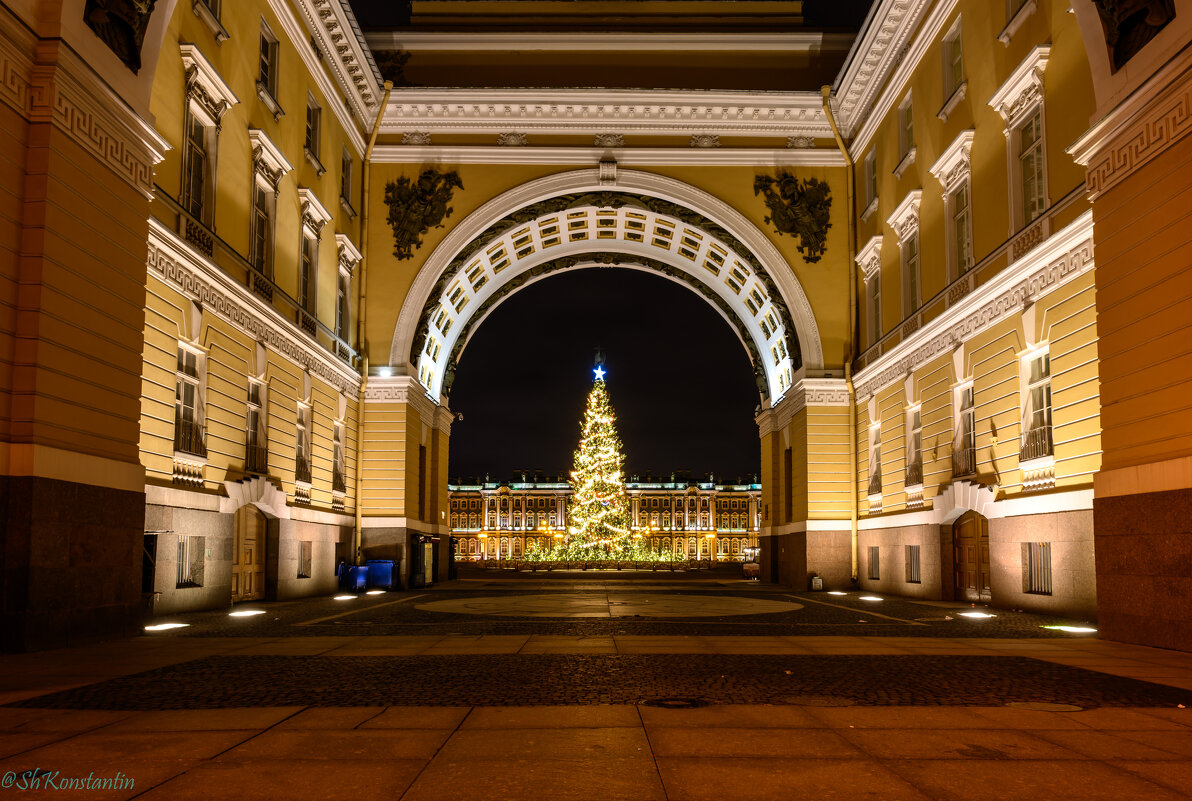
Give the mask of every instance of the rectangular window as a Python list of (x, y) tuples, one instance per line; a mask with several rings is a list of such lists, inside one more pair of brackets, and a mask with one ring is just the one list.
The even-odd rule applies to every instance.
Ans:
[(957, 271), (957, 276), (964, 274), (973, 266), (974, 261), (972, 239), (972, 232), (969, 183), (966, 179), (952, 194), (950, 199), (953, 227), (953, 243), (955, 250), (953, 255)]
[(203, 585), (204, 571), (205, 541), (204, 536), (184, 535), (179, 535), (177, 553), (177, 588), (201, 587)]
[(300, 260), (298, 295), (298, 302), (301, 308), (313, 315), (315, 314), (315, 273), (317, 262), (317, 241), (314, 237), (304, 233), (302, 237)]
[[(418, 520), (426, 520), (426, 489), (427, 449), (425, 445), (420, 445), (419, 449), (418, 464)], [(507, 519), (502, 524), (508, 526)]]
[(265, 392), (263, 383), (249, 379), (246, 408), (246, 470), (255, 473), (266, 473), (268, 469), (268, 460), (266, 426), (264, 406)]
[(272, 262), (274, 227), (274, 193), (261, 176), (257, 176), (253, 183), (252, 226), (252, 249), (250, 261), (254, 269), (268, 278), (272, 278)]
[(789, 523), (793, 521), (793, 455), (791, 447), (784, 450), (783, 463), (783, 493), (785, 522)]
[(345, 467), (346, 463), (345, 452), (345, 428), (343, 424), (337, 422), (334, 427), (333, 448), (333, 492), (346, 492)]
[(1022, 547), (1023, 569), (1023, 589), (1025, 593), (1050, 595), (1052, 591), (1051, 556), (1051, 545), (1047, 542), (1023, 542)]
[(907, 450), (905, 484), (909, 486), (915, 486), (923, 484), (922, 457), (922, 434), (921, 407), (916, 407), (907, 412)]
[(967, 476), (975, 473), (975, 414), (973, 386), (969, 384), (955, 390), (956, 417), (955, 424), (956, 440), (954, 444), (953, 461), (953, 476)]
[(298, 407), (296, 427), (295, 480), (309, 485), (312, 480), (312, 467), (311, 463), (312, 445), (311, 439), (312, 433), (312, 408), (304, 403), (299, 403)]
[(1022, 201), (1023, 225), (1028, 224), (1039, 216), (1044, 211), (1044, 158), (1042, 136), (1041, 109), (1037, 109), (1034, 113), (1019, 129), (1019, 159)]
[(964, 82), (963, 58), (960, 26), (958, 22), (955, 27), (948, 33), (943, 42), (942, 52), (944, 75), (944, 90), (943, 95), (946, 100), (951, 98)]
[(183, 170), (181, 202), (188, 214), (196, 220), (204, 224), (210, 224), (210, 177), (209, 127), (195, 112), (193, 108), (188, 107), (186, 116), (182, 158)]
[(321, 134), (321, 108), (309, 94), (306, 111), (305, 144), (306, 154), (316, 162), (319, 162)]
[(920, 549), (920, 545), (906, 545), (906, 583), (921, 583)]
[(215, 18), (218, 21), (220, 17), (221, 5), (221, 0), (197, 0), (207, 7)]
[(868, 492), (869, 496), (879, 496), (882, 492), (881, 449), (881, 432), (879, 422), (870, 427), (869, 477)]
[(1027, 385), (1026, 406), (1023, 425), (1024, 433), (1020, 457), (1023, 461), (1052, 455), (1052, 418), (1049, 353), (1043, 353), (1030, 359), (1027, 370)]
[(913, 110), (912, 97), (908, 94), (898, 111), (900, 157), (905, 158), (915, 146), (913, 122)]
[(262, 29), (260, 37), (258, 87), (268, 92), (271, 97), (276, 98), (277, 92), (278, 66), (278, 40), (262, 22)]
[(353, 160), (351, 154), (345, 146), (341, 156), (341, 177), (340, 198), (350, 209), (353, 190)]
[(880, 550), (878, 546), (870, 546), (868, 549), (868, 578), (871, 580), (880, 580)]
[(920, 306), (920, 272), (919, 239), (917, 230), (908, 235), (901, 248), (903, 262), (904, 284), (904, 315), (909, 315), (915, 312)]
[(870, 344), (875, 344), (882, 335), (881, 304), (881, 277), (879, 268), (867, 282), (869, 298), (870, 324), (871, 337)]
[(313, 541), (299, 541), (299, 552), (297, 572), (297, 579), (310, 578), (312, 574)]
[(347, 341), (349, 337), (350, 317), (350, 290), (351, 276), (345, 271), (341, 270), (338, 277), (337, 286), (336, 319), (336, 335), (342, 340)]
[(205, 445), (204, 418), (204, 409), (202, 393), (204, 360), (201, 354), (187, 347), (180, 347), (177, 356), (176, 383), (175, 436), (175, 451), (205, 457), (207, 453)]
[(865, 197), (866, 207), (867, 211), (877, 198), (877, 193), (878, 186), (876, 164), (876, 149), (871, 149), (866, 156), (864, 162)]

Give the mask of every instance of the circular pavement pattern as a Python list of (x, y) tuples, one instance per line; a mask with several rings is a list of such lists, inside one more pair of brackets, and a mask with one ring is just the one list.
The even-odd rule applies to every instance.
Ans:
[(672, 618), (720, 617), (790, 612), (803, 608), (800, 603), (721, 595), (664, 595), (649, 593), (551, 593), (547, 594), (500, 596), (443, 600), (417, 604), (416, 608), (426, 611), (476, 615), (526, 617), (581, 618), (645, 617)]

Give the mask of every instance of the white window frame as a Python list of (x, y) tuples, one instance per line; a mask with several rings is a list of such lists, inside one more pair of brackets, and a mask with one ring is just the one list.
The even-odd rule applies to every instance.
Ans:
[(866, 205), (860, 216), (862, 222), (866, 221), (877, 210), (878, 202), (876, 156), (876, 148), (871, 148), (866, 155), (863, 162), (863, 175)]
[[(1019, 362), (1020, 376), (1020, 413), (1021, 417), (1020, 454), (1020, 468), (1027, 470), (1037, 470), (1054, 463), (1054, 408), (1052, 398), (1052, 377), (1049, 348), (1047, 343), (1040, 344), (1020, 354)], [(1027, 459), (1028, 440), (1035, 429), (1045, 429), (1048, 446), (1045, 452)], [(1047, 373), (1036, 380), (1032, 380), (1032, 366), (1041, 360), (1046, 360)], [(1044, 420), (1040, 426), (1031, 425), (1040, 413)], [(1036, 391), (1044, 398), (1044, 404), (1039, 407), (1036, 398)]]
[[(268, 394), (267, 384), (263, 380), (249, 377), (246, 398), (246, 446), (268, 447), (268, 426), (267, 422)], [(256, 418), (255, 426), (253, 422), (253, 416), (255, 412)], [(256, 390), (254, 401), (254, 389)]]
[[(908, 408), (906, 412), (905, 424), (907, 451), (906, 456), (907, 474), (905, 483), (907, 487), (923, 486), (922, 467), (922, 408), (920, 403)], [(911, 466), (917, 466), (919, 472), (918, 481), (910, 481)]]
[(355, 219), (356, 212), (352, 203), (352, 197), (354, 190), (354, 162), (353, 157), (347, 146), (343, 146), (341, 157), (340, 192), (340, 206), (348, 215), (350, 219)]
[[(312, 448), (313, 430), (313, 410), (311, 404), (300, 400), (297, 405), (296, 432), (296, 457), (295, 484), (309, 488), (313, 480)], [(299, 478), (300, 472), (298, 468), (300, 460), (304, 460), (311, 475), (311, 479)]]
[(914, 134), (913, 93), (909, 91), (898, 108), (897, 116), (900, 160), (894, 171), (895, 176), (900, 179), (908, 167), (915, 162), (917, 151)]
[[(961, 132), (945, 150), (929, 170), (942, 186), (946, 220), (945, 231), (947, 276), (949, 284), (970, 270), (975, 264), (975, 244), (973, 240), (973, 198), (971, 178), (971, 152), (976, 132), (970, 129)], [(968, 255), (967, 264), (961, 253), (963, 246), (957, 227), (958, 197), (963, 192), (967, 197), (967, 211), (964, 230), (968, 240)]]
[(322, 177), (326, 171), (321, 161), (322, 127), (322, 108), (313, 94), (308, 91), (304, 135), (304, 153), (307, 160), (315, 169), (318, 176)]
[[(957, 474), (954, 469), (954, 475), (971, 475), (976, 473), (976, 409), (974, 383), (972, 378), (959, 383), (953, 387), (953, 453), (971, 448), (973, 455), (972, 471)], [(967, 416), (969, 423), (967, 437), (965, 431), (965, 420)], [(966, 395), (970, 402), (967, 406), (965, 405)]]
[[(184, 421), (196, 427), (200, 434), (202, 450), (205, 450), (206, 433), (205, 428), (206, 352), (202, 349), (188, 342), (178, 342), (176, 364), (175, 427)], [(179, 451), (175, 448), (175, 453), (190, 461), (202, 456), (191, 451)], [(193, 403), (188, 404), (185, 399), (186, 387), (193, 391)], [(192, 356), (194, 360), (194, 373), (190, 373), (187, 368), (187, 362)]]
[(1037, 0), (1006, 0), (1006, 25), (997, 37), (1005, 46), (1009, 45), (1012, 38), (1030, 16), (1035, 12), (1037, 5)]
[(888, 223), (897, 235), (900, 251), (900, 282), (902, 289), (902, 306), (904, 319), (913, 314), (921, 307), (922, 295), (921, 283), (922, 279), (919, 232), (919, 214), (922, 190), (914, 190), (908, 194), (888, 219)]
[(183, 117), (182, 178), (179, 201), (189, 214), (195, 199), (189, 196), (188, 180), (190, 152), (192, 148), (189, 127), (192, 117), (203, 127), (205, 165), (202, 195), (198, 200), (200, 214), (194, 216), (204, 225), (214, 231), (218, 150), (218, 136), (223, 116), (230, 107), (238, 103), (238, 99), (207, 58), (193, 43), (181, 43), (179, 50), (185, 74), (185, 103)]
[(260, 22), (260, 36), (258, 54), (258, 70), (255, 84), (258, 97), (277, 121), (284, 113), (277, 100), (277, 90), (279, 79), (280, 57), (280, 41), (263, 17)]
[(205, 573), (205, 537), (201, 535), (193, 535), (179, 534), (177, 543), (176, 589), (202, 587)]
[[(946, 122), (949, 116), (966, 95), (967, 89), (967, 79), (964, 64), (964, 51), (962, 35), (962, 21), (960, 16), (942, 39), (940, 48), (941, 58), (944, 104), (936, 116), (941, 120)], [(954, 67), (959, 61), (959, 75)]]
[(871, 501), (876, 498), (880, 502), (883, 490), (881, 455), (881, 424), (878, 420), (870, 424), (868, 440), (869, 452), (868, 483), (868, 495)]
[[(1008, 234), (1012, 236), (1018, 232), (1034, 225), (1039, 218), (1043, 218), (1043, 238), (1049, 234), (1046, 212), (1051, 203), (1048, 181), (1046, 111), (1044, 101), (1044, 77), (1050, 54), (1051, 45), (1039, 45), (1033, 49), (988, 101), (1003, 119), (1007, 151), (1007, 175), (1010, 206)], [(1021, 162), (1023, 129), (1037, 117), (1039, 123), (1038, 150), (1040, 157), (1040, 189), (1042, 206), (1035, 215), (1028, 218), (1024, 192)]]

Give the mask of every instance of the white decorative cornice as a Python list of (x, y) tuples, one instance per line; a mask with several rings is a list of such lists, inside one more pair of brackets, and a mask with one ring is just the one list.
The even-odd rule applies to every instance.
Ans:
[(862, 271), (865, 280), (868, 281), (880, 268), (881, 261), (880, 257), (883, 239), (882, 235), (875, 235), (869, 240), (856, 257), (856, 263)]
[(293, 169), (282, 153), (271, 141), (262, 130), (249, 128), (248, 134), (252, 148), (254, 167), (265, 175), (276, 191), (279, 182), (282, 177)]
[(353, 396), (359, 391), (360, 376), (306, 337), (299, 335), (293, 323), (283, 318), (273, 306), (260, 298), (241, 282), (236, 281), (198, 253), (157, 220), (150, 218), (148, 247), (148, 273), (172, 286), (186, 296), (202, 304), (203, 308), (228, 321), (255, 341), (264, 342), (271, 351), (277, 352), (339, 390)]
[(908, 337), (857, 374), (855, 381), (857, 397), (868, 397), (885, 387), (905, 379), (906, 375), (931, 360), (952, 352), (970, 338), (1009, 317), (1021, 313), (1027, 302), (1033, 302), (1094, 267), (1091, 211), (1087, 211), (1070, 225), (1047, 239), (1024, 257), (1013, 263)]
[(380, 101), (380, 85), (356, 24), (345, 0), (293, 0), (293, 4), (300, 14), (313, 42), (324, 57), (323, 61), (334, 75), (344, 93), (357, 120), (370, 122), (376, 117)]
[(214, 124), (218, 124), (227, 109), (239, 102), (237, 97), (196, 45), (189, 43), (180, 43), (179, 48), (186, 75), (187, 92), (212, 116)]
[(1156, 157), (1192, 131), (1192, 48), (1185, 48), (1180, 53), (1080, 137), (1067, 151), (1080, 164), (1087, 167), (1086, 186), (1091, 201)]
[(337, 233), (335, 237), (337, 245), (338, 257), (338, 261), (341, 268), (350, 274), (362, 258), (362, 254), (352, 242), (349, 236), (343, 233)]
[(690, 139), (689, 143), (691, 147), (704, 148), (716, 148), (720, 147), (720, 136), (717, 134), (708, 134), (693, 134)]
[(406, 403), (415, 409), (426, 424), (433, 424), (437, 405), (414, 376), (398, 376), (384, 377), (372, 376), (368, 380), (365, 390), (365, 403)]
[(812, 148), (815, 146), (815, 142), (813, 138), (808, 136), (791, 136), (787, 138), (787, 148), (806, 149)]
[(805, 378), (800, 382), (796, 382), (795, 387), (802, 387), (806, 406), (816, 406), (847, 407), (849, 403), (849, 397), (846, 383), (844, 379), (825, 378)]
[(413, 130), (437, 134), (495, 134), (514, 130), (531, 134), (590, 135), (613, 128), (624, 134), (688, 136), (695, 134), (718, 134), (722, 136), (786, 136), (801, 135), (830, 139), (834, 136), (822, 112), (822, 98), (818, 92), (761, 93), (740, 91), (517, 89), (488, 90), (404, 88), (392, 94), (381, 127), (381, 134), (396, 135)]
[(970, 129), (961, 132), (943, 152), (929, 170), (931, 174), (939, 180), (946, 190), (952, 190), (967, 178), (971, 172), (971, 150), (975, 135), (974, 130)]
[(305, 187), (299, 187), (297, 192), (300, 204), (302, 224), (310, 228), (316, 238), (320, 238), (324, 225), (331, 220), (332, 216), (317, 198), (313, 191)]
[(891, 214), (887, 221), (898, 237), (900, 245), (909, 236), (919, 229), (919, 211), (922, 194), (922, 190), (917, 189), (909, 192)]
[(988, 105), (994, 108), (1003, 117), (1008, 131), (1016, 126), (1023, 116), (1042, 101), (1044, 73), (1049, 59), (1050, 45), (1040, 45), (1035, 47), (1027, 57), (1014, 71), (988, 101)]
[[(914, 38), (918, 49), (925, 49), (938, 31), (937, 17), (946, 17), (957, 0), (946, 0), (931, 10), (932, 0), (875, 0), (861, 35), (854, 44), (841, 76), (836, 82), (837, 114), (846, 137), (855, 134), (863, 122), (883, 118), (886, 110), (874, 114), (875, 100), (892, 73), (903, 68), (909, 62), (917, 63), (922, 53), (910, 56), (908, 50)], [(920, 26), (930, 10), (933, 14), (928, 23)], [(865, 146), (859, 146), (857, 152), (863, 151)]]
[(526, 134), (518, 132), (507, 132), (498, 134), (497, 141), (497, 146), (508, 147), (523, 147), (528, 145), (528, 140)]
[[(362, 130), (370, 126), (378, 113), (379, 100), (374, 98), (371, 105), (365, 104), (356, 91), (354, 81), (348, 80), (346, 71), (337, 55), (339, 50), (326, 47), (327, 35), (322, 38), (312, 33), (316, 28), (325, 32), (316, 4), (332, 0), (293, 0), (293, 6), (286, 0), (268, 0), (269, 6), (301, 59), (307, 74), (321, 91), (325, 105), (334, 114), (357, 155), (362, 156), (366, 147)], [(305, 23), (299, 21), (293, 9), (298, 9)], [(337, 6), (341, 0), (333, 0)]]
[[(599, 147), (555, 147), (443, 146), (415, 147), (403, 145), (377, 145), (373, 153), (372, 163), (420, 164), (424, 163), (589, 166), (595, 168), (606, 154), (606, 149)], [(837, 148), (786, 149), (744, 148), (682, 148), (632, 148), (618, 149), (616, 155), (617, 163), (623, 167), (682, 166), (741, 166), (756, 167), (759, 163), (774, 166), (817, 166), (842, 167), (845, 163)]]
[(404, 146), (429, 146), (432, 142), (430, 134), (425, 132), (410, 131), (402, 134), (401, 143)]

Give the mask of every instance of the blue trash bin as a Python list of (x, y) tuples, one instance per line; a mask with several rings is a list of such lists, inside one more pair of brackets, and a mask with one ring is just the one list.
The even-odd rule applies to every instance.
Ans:
[(366, 564), (368, 576), (367, 583), (370, 588), (393, 589), (395, 560), (368, 560)]
[(368, 572), (366, 566), (345, 566), (344, 570), (341, 576), (340, 585), (341, 588), (348, 591), (362, 591), (366, 588)]

